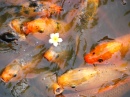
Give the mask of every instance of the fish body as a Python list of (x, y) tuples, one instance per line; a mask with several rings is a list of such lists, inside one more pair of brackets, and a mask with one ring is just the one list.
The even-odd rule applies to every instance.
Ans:
[(26, 38), (26, 37), (25, 33), (21, 30), (22, 28), (23, 23), (29, 21), (24, 17), (18, 17), (20, 18), (13, 19), (9, 24), (10, 28), (11, 28), (17, 33), (14, 33), (20, 37), (20, 40), (25, 40)]
[[(25, 40), (27, 35), (29, 34), (33, 34), (36, 38), (43, 40), (45, 37), (46, 36), (52, 33), (56, 33), (57, 32), (61, 34), (61, 35), (70, 30), (73, 25), (74, 25), (73, 21), (69, 23), (64, 22), (57, 20), (49, 18), (43, 17), (44, 18), (39, 18), (32, 20), (27, 19), (24, 17), (25, 18), (20, 18), (12, 20), (9, 25), (10, 25), (10, 27), (14, 30), (21, 40)], [(66, 36), (65, 34), (64, 37)]]
[[(19, 58), (14, 60), (5, 67), (2, 71), (0, 75), (1, 80), (5, 82), (6, 83), (12, 81), (17, 81), (30, 76), (27, 75), (32, 72), (33, 72), (33, 68), (34, 70), (38, 64), (39, 64), (43, 57), (43, 53), (45, 49), (44, 47), (37, 46), (35, 50), (34, 48), (34, 51), (29, 54), (25, 55), (27, 56), (22, 56), (22, 58)], [(33, 53), (34, 55), (31, 54)]]
[(20, 12), (22, 15), (29, 17), (41, 16), (44, 17), (50, 17), (52, 15), (60, 14), (61, 10), (62, 12), (62, 7), (57, 5), (57, 4), (52, 3), (47, 1), (30, 1), (32, 2), (27, 2), (23, 4), (22, 5)]
[(77, 24), (78, 29), (83, 29), (92, 28), (96, 25), (92, 25), (96, 23), (94, 22), (97, 22), (98, 18), (96, 16), (96, 12), (97, 14), (99, 4), (99, 0), (86, 0), (85, 3), (86, 3), (84, 7), (81, 11), (80, 16), (79, 14), (80, 20), (80, 24)]
[(123, 36), (111, 41), (105, 42), (103, 42), (98, 45), (92, 50), (91, 49), (90, 53), (86, 54), (84, 57), (85, 61), (90, 64), (98, 64), (102, 63), (101, 64), (105, 61), (109, 59), (113, 58), (114, 55), (118, 53), (120, 53), (121, 58), (125, 57), (125, 56), (129, 50), (130, 44), (130, 34)]
[(31, 33), (31, 34), (38, 33), (43, 33), (45, 32), (46, 34), (50, 34), (49, 33), (58, 31), (61, 25), (59, 24), (61, 23), (59, 23), (53, 19), (45, 18), (40, 18), (33, 20), (29, 20), (24, 17), (19, 17), (21, 18), (17, 18), (11, 21), (9, 25), (16, 33), (19, 37), (21, 40), (25, 40), (27, 35)]
[(22, 28), (23, 31), (26, 35), (30, 33), (35, 33), (40, 32), (38, 33), (51, 32), (57, 32), (59, 29), (61, 25), (59, 22), (54, 20), (55, 19), (43, 18), (39, 18), (32, 21), (28, 22), (27, 22), (23, 24), (23, 30)]
[(129, 63), (123, 67), (122, 66), (123, 62), (118, 63), (120, 64), (112, 65), (98, 65), (97, 67), (91, 66), (86, 67), (82, 68), (78, 68), (70, 70), (67, 72), (58, 77), (56, 83), (55, 82), (52, 86), (53, 90), (56, 95), (61, 93), (65, 90), (64, 89), (75, 88), (77, 93), (79, 90), (80, 92), (85, 90), (85, 91), (93, 89), (96, 89), (95, 94), (98, 93), (100, 93), (111, 89), (116, 87), (122, 83), (122, 84), (128, 82), (127, 78), (129, 78), (130, 73), (128, 67), (129, 69)]
[(53, 87), (53, 90), (56, 95), (61, 93), (61, 91), (62, 93), (65, 87), (69, 87), (74, 88), (84, 83), (88, 80), (94, 77), (97, 72), (95, 71), (90, 70), (92, 69), (82, 68), (76, 68), (78, 69), (70, 70), (64, 74), (58, 77), (57, 82), (58, 83), (54, 83), (52, 87)]

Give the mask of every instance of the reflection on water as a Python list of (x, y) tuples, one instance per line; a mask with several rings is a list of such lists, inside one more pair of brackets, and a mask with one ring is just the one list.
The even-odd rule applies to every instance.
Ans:
[[(86, 86), (89, 86), (93, 88), (87, 90), (83, 85), (81, 91), (75, 91), (75, 89), (66, 89), (62, 94), (55, 96), (53, 93), (51, 85), (57, 80), (57, 76), (59, 76), (65, 73), (71, 69), (72, 70), (79, 67), (89, 67), (94, 68), (88, 64), (84, 62), (84, 55), (89, 52), (98, 42), (110, 41), (118, 37), (129, 33), (130, 22), (129, 20), (130, 14), (130, 10), (129, 8), (130, 4), (130, 0), (99, 0), (99, 4), (97, 0), (46, 0), (46, 1), (54, 3), (63, 8), (60, 14), (53, 15), (49, 15), (49, 17), (57, 21), (61, 21), (69, 25), (65, 26), (65, 33), (60, 33), (61, 37), (64, 41), (58, 49), (54, 48), (48, 43), (49, 37), (48, 35), (41, 34), (35, 38), (34, 36), (28, 35), (26, 40), (22, 41), (19, 40), (14, 42), (9, 43), (0, 41), (0, 57), (1, 57), (0, 61), (1, 65), (0, 67), (3, 68), (13, 60), (19, 56), (23, 56), (30, 51), (30, 47), (41, 44), (45, 44), (46, 50), (52, 50), (54, 55), (56, 54), (56, 56), (52, 56), (53, 60), (49, 61), (48, 59), (43, 57), (42, 61), (38, 64), (37, 68), (33, 69), (33, 74), (37, 74), (38, 76), (27, 79), (23, 79), (15, 82), (11, 82), (6, 84), (0, 80), (0, 97), (41, 97), (82, 97), (109, 97), (107, 96), (114, 97), (128, 97), (129, 92), (130, 88), (129, 78), (127, 81), (127, 76), (122, 76), (129, 74), (129, 54), (125, 57), (123, 61), (119, 60), (116, 65), (118, 68), (117, 64), (123, 66), (117, 69), (123, 70), (127, 70), (116, 73), (119, 77), (113, 77), (110, 75), (114, 75), (115, 71), (110, 69), (110, 71), (105, 67), (109, 72), (103, 74), (101, 73), (100, 77), (97, 77), (98, 83), (96, 81), (92, 80), (89, 81), (90, 84)], [(14, 32), (9, 26), (9, 22), (14, 19), (21, 17), (19, 16), (24, 16), (24, 14), (20, 13), (21, 8), (21, 4), (23, 4), (27, 1), (29, 2), (30, 0), (6, 0), (6, 3), (4, 0), (0, 0), (0, 34), (7, 32), (18, 34)], [(104, 92), (100, 94), (93, 94), (98, 90), (108, 86), (113, 86), (114, 88)], [(100, 79), (105, 79), (110, 82), (105, 84), (102, 87), (97, 85), (102, 84)], [(33, 20), (40, 16), (34, 16), (30, 18), (30, 16), (26, 16), (25, 18)], [(38, 38), (40, 35), (45, 39)], [(93, 85), (98, 86), (96, 89)], [(98, 68), (102, 69), (102, 65), (101, 68), (99, 66)], [(81, 90), (78, 87), (77, 90)], [(117, 84), (120, 83), (119, 87)], [(8, 55), (11, 54), (11, 56)], [(25, 9), (28, 10), (30, 9)], [(49, 32), (52, 33), (54, 32)]]

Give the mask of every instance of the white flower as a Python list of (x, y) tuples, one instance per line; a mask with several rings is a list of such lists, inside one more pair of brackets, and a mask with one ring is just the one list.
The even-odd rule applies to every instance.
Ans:
[(52, 39), (49, 39), (49, 43), (53, 44), (56, 48), (57, 47), (59, 42), (62, 42), (63, 41), (62, 38), (59, 38), (59, 33), (52, 33), (51, 35), (50, 33), (50, 38)]

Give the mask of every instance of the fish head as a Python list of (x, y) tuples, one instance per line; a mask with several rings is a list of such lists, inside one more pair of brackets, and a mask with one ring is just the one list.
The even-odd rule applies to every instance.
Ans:
[(52, 49), (47, 50), (44, 55), (44, 59), (45, 57), (48, 61), (53, 62), (54, 62), (54, 60), (60, 55), (56, 52), (51, 48)]
[(54, 94), (56, 95), (60, 94), (64, 91), (63, 87), (58, 84), (59, 83), (54, 83), (52, 86)]
[(86, 54), (84, 58), (87, 63), (93, 64), (97, 62), (101, 63), (102, 61), (103, 63), (104, 59), (102, 56), (104, 51), (106, 51), (107, 44), (105, 43), (102, 44), (97, 46), (92, 50), (91, 49), (90, 53)]
[(21, 67), (19, 63), (18, 65), (16, 60), (12, 62), (10, 63), (12, 64), (7, 65), (3, 70), (0, 76), (1, 80), (6, 83), (15, 79), (15, 77), (16, 79), (21, 69)]
[(19, 36), (20, 40), (25, 40), (26, 38), (26, 36), (22, 29), (24, 27), (22, 27), (24, 22), (26, 21), (24, 17), (19, 17), (21, 18), (17, 18), (13, 20), (9, 23), (10, 28), (12, 28), (15, 32), (15, 34)]

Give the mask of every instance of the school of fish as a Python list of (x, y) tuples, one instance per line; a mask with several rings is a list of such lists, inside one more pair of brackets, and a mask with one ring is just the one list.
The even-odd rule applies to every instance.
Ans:
[[(96, 46), (90, 52), (86, 53), (83, 57), (85, 61), (88, 65), (84, 67), (74, 68), (68, 70), (60, 75), (56, 75), (52, 74), (56, 79), (52, 81), (50, 87), (55, 95), (59, 95), (63, 93), (67, 90), (74, 91), (71, 93), (84, 93), (87, 89), (88, 91), (94, 89), (93, 95), (98, 95), (105, 92), (113, 89), (121, 85), (130, 81), (130, 64), (129, 60), (125, 59), (130, 53), (130, 34), (125, 35), (109, 41), (103, 41)], [(28, 2), (24, 3), (21, 7), (20, 13), (23, 17), (16, 18), (10, 21), (9, 25), (12, 30), (19, 36), (19, 40), (26, 40), (27, 36), (31, 34), (33, 35), (37, 34), (40, 36), (35, 36), (39, 39), (44, 40), (45, 36), (49, 35), (53, 33), (59, 32), (63, 38), (67, 37), (68, 32), (72, 30), (70, 26), (75, 27), (77, 22), (79, 18), (77, 18), (78, 16), (85, 20), (84, 15), (88, 17), (83, 25), (88, 28), (88, 23), (93, 20), (98, 8), (99, 0), (80, 0), (82, 8), (76, 12), (76, 16), (68, 22), (62, 21), (51, 17), (53, 17), (62, 13), (63, 9), (62, 7), (56, 4), (51, 3), (48, 1), (33, 1), (29, 3)], [(68, 61), (70, 56), (72, 57), (71, 53), (75, 48), (76, 44), (72, 42), (63, 42), (57, 47), (51, 46), (47, 49), (44, 45), (39, 45), (30, 50), (30, 52), (15, 59), (2, 69), (0, 74), (0, 78), (3, 82), (7, 83), (21, 80), (27, 78), (34, 78), (36, 75), (35, 71), (42, 60), (46, 58), (46, 61), (56, 63), (60, 69), (64, 69), (63, 68), (64, 63)], [(0, 38), (7, 42), (17, 40), (15, 37), (7, 39), (1, 35)], [(72, 15), (74, 11), (73, 8), (70, 12)], [(119, 56), (119, 60), (115, 61)], [(81, 13), (80, 11), (84, 12), (85, 14)], [(11, 34), (6, 33), (10, 36)], [(49, 82), (43, 83), (45, 84)], [(99, 81), (97, 82), (94, 81)]]

